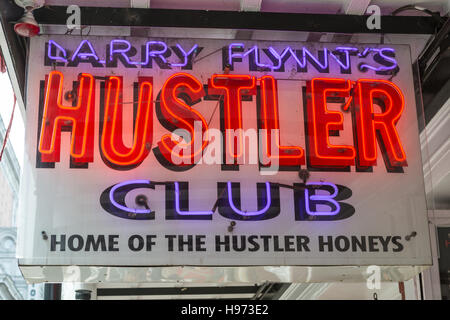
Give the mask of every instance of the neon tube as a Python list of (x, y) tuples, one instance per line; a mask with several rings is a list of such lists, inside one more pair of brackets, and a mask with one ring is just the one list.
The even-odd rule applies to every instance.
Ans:
[[(47, 53), (47, 57), (52, 60), (57, 60), (67, 63), (68, 60), (65, 58), (67, 57), (67, 53), (65, 49), (54, 41), (49, 39)], [(52, 45), (59, 49), (63, 55), (63, 57), (59, 56), (53, 56), (51, 53), (51, 49)]]
[(323, 66), (320, 62), (320, 61), (315, 58), (314, 55), (312, 55), (310, 51), (305, 48), (302, 49), (303, 55), (303, 60), (305, 64), (306, 62), (306, 54), (313, 60), (323, 69), (327, 69), (328, 67), (328, 49), (326, 48), (322, 49), (324, 50), (324, 53), (325, 61)]
[(183, 55), (184, 61), (184, 62), (182, 65), (181, 63), (175, 64), (171, 64), (172, 67), (184, 67), (188, 64), (188, 60), (187, 57), (195, 51), (198, 47), (198, 45), (196, 44), (186, 53), (182, 47), (178, 44), (176, 44), (177, 47)]
[[(94, 57), (96, 61), (105, 63), (103, 62), (105, 61), (100, 61), (100, 60), (96, 54), (94, 48), (93, 48), (91, 43), (87, 40), (83, 40), (80, 44), (77, 49), (73, 55), (71, 59), (71, 61), (75, 61), (75, 57), (79, 56), (80, 58), (85, 59), (90, 56)], [(86, 42), (88, 46), (91, 51), (91, 53), (79, 53), (79, 52), (84, 45)]]
[(337, 56), (331, 51), (330, 50), (330, 54), (343, 69), (348, 70), (350, 69), (351, 65), (350, 60), (350, 56), (349, 51), (358, 51), (358, 49), (354, 47), (336, 47), (336, 51), (343, 52), (345, 55), (345, 64), (343, 64)]

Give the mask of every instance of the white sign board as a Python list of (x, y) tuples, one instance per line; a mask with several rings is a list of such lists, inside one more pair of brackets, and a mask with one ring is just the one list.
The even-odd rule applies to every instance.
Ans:
[(59, 36), (32, 37), (30, 47), (27, 94), (26, 150), (20, 196), (20, 266), (78, 265), (105, 266), (245, 266), (430, 265), (431, 261), (415, 99), (409, 47), (398, 45), (337, 44), (195, 39), (162, 39)]

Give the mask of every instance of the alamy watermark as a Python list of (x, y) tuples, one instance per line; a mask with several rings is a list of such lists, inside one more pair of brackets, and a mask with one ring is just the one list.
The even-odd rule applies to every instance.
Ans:
[[(193, 137), (187, 130), (181, 129), (174, 130), (171, 134), (172, 141), (176, 143), (171, 152), (171, 160), (174, 165), (187, 164), (202, 164), (213, 165), (218, 164), (235, 165), (233, 164), (242, 165), (247, 164), (254, 165), (261, 164), (261, 175), (273, 175), (277, 173), (279, 169), (279, 129), (271, 129), (269, 135), (269, 131), (265, 129), (256, 129), (250, 128), (246, 130), (240, 129), (227, 129), (224, 134), (220, 129), (212, 128), (203, 131), (203, 126), (201, 121), (194, 121)], [(223, 146), (225, 142), (226, 153)]]

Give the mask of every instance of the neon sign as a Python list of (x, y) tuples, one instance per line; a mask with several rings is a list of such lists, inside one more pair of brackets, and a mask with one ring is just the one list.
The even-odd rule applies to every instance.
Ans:
[[(205, 84), (187, 73), (175, 73), (165, 81), (155, 105), (159, 122), (171, 131), (183, 128), (190, 136), (190, 142), (176, 140), (171, 132), (158, 138), (153, 152), (163, 167), (176, 171), (189, 170), (198, 163), (198, 159), (207, 149), (210, 143), (209, 134), (210, 128), (204, 117), (193, 105), (206, 100), (221, 99), (222, 128), (224, 164), (238, 169), (245, 155), (242, 100), (256, 96), (258, 125), (267, 134), (258, 136), (261, 153), (271, 162), (278, 162), (280, 169), (297, 171), (301, 165), (326, 171), (337, 171), (354, 166), (359, 170), (365, 170), (377, 164), (377, 144), (382, 151), (382, 155), (388, 172), (402, 172), (402, 167), (407, 166), (406, 155), (396, 126), (403, 112), (405, 103), (401, 90), (393, 83), (387, 80), (371, 79), (361, 79), (354, 81), (338, 78), (316, 78), (306, 82), (305, 92), (306, 102), (304, 109), (305, 119), (306, 148), (299, 146), (280, 146), (281, 125), (278, 117), (277, 80), (269, 75), (259, 78), (249, 75), (214, 74)], [(39, 139), (37, 165), (60, 162), (61, 131), (70, 129), (72, 134), (70, 154), (75, 164), (86, 164), (93, 162), (95, 119), (95, 76), (83, 72), (78, 79), (78, 98), (76, 107), (62, 105), (63, 73), (53, 70), (46, 78), (46, 82), (42, 116), (39, 120)], [(102, 158), (106, 165), (117, 170), (129, 170), (142, 164), (150, 154), (153, 138), (153, 77), (139, 77), (137, 85), (139, 98), (134, 122), (133, 143), (131, 147), (124, 146), (122, 127), (122, 100), (123, 84), (120, 76), (106, 77), (104, 104), (99, 106), (103, 114), (100, 125), (100, 144)], [(337, 135), (344, 130), (343, 112), (328, 109), (329, 97), (343, 99), (343, 110), (352, 110), (353, 144), (333, 144), (330, 140), (331, 134)], [(381, 112), (375, 111), (374, 104), (380, 106)], [(196, 123), (201, 128), (198, 136), (196, 133)], [(259, 167), (267, 166), (267, 161)]]
[[(294, 62), (297, 72), (308, 72), (308, 68), (313, 68), (321, 73), (330, 73), (330, 65), (337, 65), (341, 74), (351, 74), (352, 60), (356, 62), (358, 70), (362, 72), (370, 71), (382, 75), (391, 74), (398, 71), (398, 64), (395, 58), (395, 50), (388, 47), (377, 48), (373, 47), (365, 47), (361, 49), (354, 47), (337, 46), (332, 50), (326, 48), (314, 52), (303, 46), (296, 47), (286, 46), (281, 51), (271, 46), (263, 47), (256, 45), (246, 48), (244, 43), (231, 43), (222, 49), (223, 67), (228, 66), (232, 71), (236, 64), (248, 60), (249, 71), (261, 71), (284, 72), (286, 62), (290, 60)], [(119, 62), (126, 68), (151, 68), (192, 70), (194, 61), (199, 55), (203, 48), (194, 43), (190, 48), (184, 47), (178, 43), (170, 47), (163, 41), (147, 41), (142, 45), (139, 53), (139, 48), (134, 47), (128, 40), (120, 39), (114, 39), (104, 48), (97, 48), (88, 40), (82, 40), (77, 47), (70, 51), (74, 53), (69, 56), (69, 50), (53, 40), (48, 40), (44, 65), (49, 66), (55, 64), (59, 66), (78, 67), (80, 63), (87, 63), (97, 68), (116, 68)], [(99, 52), (104, 53), (103, 58), (100, 57)]]

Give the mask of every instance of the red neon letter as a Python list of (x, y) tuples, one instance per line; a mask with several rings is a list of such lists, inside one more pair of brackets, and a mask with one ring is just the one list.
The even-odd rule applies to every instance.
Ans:
[(38, 149), (41, 154), (41, 162), (60, 162), (60, 152), (61, 132), (64, 127), (71, 126), (71, 149), (70, 153), (76, 163), (80, 163), (93, 162), (94, 128), (94, 105), (95, 81), (92, 75), (83, 73), (78, 77), (78, 96), (76, 107), (62, 105), (63, 85), (64, 78), (62, 73), (58, 71), (52, 71), (46, 78), (46, 83), (44, 108)]
[[(273, 76), (263, 76), (261, 79), (261, 96), (260, 119), (260, 128), (265, 129), (267, 134), (265, 140), (266, 147), (264, 148), (266, 152), (266, 157), (270, 159), (278, 158), (278, 166), (299, 166), (305, 163), (303, 148), (296, 146), (280, 146), (279, 121), (277, 87), (277, 83)], [(274, 133), (275, 137), (274, 139), (276, 146), (271, 146), (272, 138), (272, 133)], [(273, 148), (278, 150), (277, 155), (271, 155), (272, 148)]]
[(122, 98), (121, 100), (123, 86), (121, 77), (111, 76), (106, 82), (106, 88), (105, 105), (101, 143), (102, 155), (111, 163), (122, 167), (139, 165), (147, 156), (151, 148), (153, 129), (153, 123), (152, 78), (139, 77), (139, 91), (138, 106), (134, 128), (133, 139), (133, 144), (131, 148), (124, 145), (122, 127), (123, 121), (122, 116), (123, 112)]
[(311, 94), (311, 99), (307, 100), (308, 129), (309, 155), (308, 154), (310, 165), (318, 167), (343, 167), (353, 165), (356, 152), (353, 146), (341, 145), (331, 145), (329, 141), (330, 130), (343, 130), (343, 116), (341, 112), (335, 111), (331, 111), (327, 109), (327, 96), (331, 91), (337, 97), (348, 97), (351, 88), (351, 84), (349, 80), (324, 78), (313, 78), (307, 85), (307, 93)]
[[(208, 140), (203, 140), (203, 134), (208, 129), (208, 125), (202, 115), (197, 111), (193, 109), (190, 105), (202, 98), (205, 94), (202, 84), (194, 77), (185, 73), (176, 73), (167, 79), (161, 90), (160, 101), (160, 108), (163, 118), (159, 119), (161, 123), (173, 127), (187, 130), (190, 134), (191, 140), (187, 143), (180, 142), (172, 139), (172, 134), (165, 134), (158, 143), (159, 150), (164, 157), (170, 164), (179, 166), (190, 165), (197, 163), (202, 154), (203, 149), (207, 146)], [(195, 122), (201, 123), (202, 127), (201, 137), (197, 137), (195, 130)], [(182, 146), (179, 152), (173, 152), (177, 145)]]
[[(243, 163), (244, 149), (243, 151), (242, 112), (242, 95), (252, 95), (256, 94), (256, 78), (249, 75), (235, 75), (221, 74), (219, 75), (213, 75), (209, 82), (209, 94), (214, 95), (223, 95), (224, 107), (224, 128), (225, 132), (224, 139), (225, 153), (228, 165), (228, 159), (235, 159), (232, 164)], [(237, 131), (237, 136), (233, 133)], [(235, 161), (239, 159), (239, 163)], [(238, 139), (236, 142), (234, 138)]]
[[(357, 139), (358, 145), (358, 164), (363, 167), (371, 166), (376, 164), (377, 157), (376, 136), (381, 148), (386, 157), (388, 169), (395, 167), (407, 166), (406, 157), (399, 137), (396, 129), (396, 125), (404, 109), (404, 98), (402, 93), (398, 87), (390, 81), (370, 79), (358, 79), (355, 101), (356, 105), (355, 111)], [(374, 102), (382, 108), (382, 113), (375, 113), (373, 104)]]

